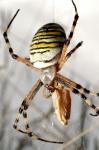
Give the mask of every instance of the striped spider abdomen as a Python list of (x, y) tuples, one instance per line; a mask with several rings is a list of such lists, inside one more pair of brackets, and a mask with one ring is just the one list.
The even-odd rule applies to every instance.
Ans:
[(39, 68), (43, 68), (48, 67), (57, 63), (58, 60), (61, 52), (63, 48), (63, 46), (66, 40), (66, 35), (64, 29), (58, 24), (54, 23), (50, 23), (48, 24), (47, 24), (41, 27), (34, 36), (32, 40), (32, 42), (30, 46), (30, 59), (34, 66), (34, 67)]

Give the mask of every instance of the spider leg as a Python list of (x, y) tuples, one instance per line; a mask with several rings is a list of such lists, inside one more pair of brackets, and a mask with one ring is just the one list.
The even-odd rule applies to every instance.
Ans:
[[(66, 89), (70, 90), (72, 92), (77, 95), (81, 97), (87, 105), (93, 109), (96, 114), (89, 114), (93, 116), (98, 116), (99, 114), (99, 110), (95, 105), (91, 103), (90, 99), (88, 99), (88, 97), (84, 94), (83, 90), (81, 93), (81, 91), (77, 89), (77, 86), (79, 85), (80, 88), (80, 85), (78, 84), (77, 84), (73, 81), (69, 80), (71, 79), (66, 78), (63, 76), (59, 74), (57, 74), (54, 80), (54, 82), (58, 82), (60, 84), (64, 87), (66, 87)], [(87, 91), (87, 90), (88, 89), (84, 90)], [(81, 87), (83, 88), (82, 85)]]
[(71, 51), (67, 53), (66, 56), (65, 61), (67, 61), (76, 50), (82, 45), (83, 41), (79, 42), (72, 50), (69, 50)]
[(58, 69), (60, 70), (64, 64), (71, 56), (82, 44), (84, 42), (83, 41), (79, 42), (72, 50), (69, 50), (71, 51), (66, 54), (66, 53), (67, 52), (63, 53), (64, 51), (64, 47), (63, 49), (62, 54), (61, 57), (62, 55), (61, 59), (59, 59), (58, 65), (59, 63)]
[(38, 71), (40, 70), (38, 68), (37, 70), (34, 66), (33, 68), (33, 64), (30, 62), (31, 61), (21, 56), (18, 56), (18, 55), (14, 53), (13, 48), (11, 46), (10, 42), (8, 38), (8, 35), (7, 34), (10, 27), (12, 23), (17, 15), (19, 11), (19, 8), (9, 23), (4, 33), (3, 34), (5, 41), (9, 50), (9, 52), (13, 59), (14, 59), (26, 65), (32, 69), (34, 69)]
[(30, 60), (30, 58), (29, 57), (25, 57), (26, 60)]
[[(17, 131), (30, 135), (32, 134), (30, 133), (34, 134), (31, 136), (35, 136), (33, 137), (37, 138), (36, 135), (31, 132), (28, 121), (27, 112), (26, 112), (28, 108), (31, 103), (32, 100), (42, 85), (43, 85), (41, 81), (39, 79), (34, 86), (32, 88), (24, 99), (22, 103), (20, 108), (19, 109), (19, 113), (18, 113), (13, 126)], [(22, 114), (23, 114), (23, 117), (25, 121), (25, 127), (26, 131), (24, 131), (18, 128), (19, 119)]]
[[(34, 86), (32, 88), (24, 99), (22, 103), (20, 108), (19, 109), (19, 113), (18, 113), (16, 118), (15, 121), (14, 125), (13, 126), (16, 130), (22, 133), (26, 134), (34, 140), (38, 140), (51, 143), (63, 144), (64, 142), (57, 141), (53, 141), (42, 138), (37, 135), (33, 132), (31, 131), (28, 121), (27, 110), (32, 100), (42, 85), (43, 85), (41, 81), (39, 79)], [(26, 131), (24, 131), (18, 128), (19, 119), (22, 114), (25, 121), (25, 127)]]
[(90, 91), (90, 90), (75, 82), (71, 80), (70, 79), (63, 76), (59, 74), (57, 74), (56, 77), (60, 78), (64, 80), (65, 80), (66, 83), (65, 84), (67, 83), (76, 88), (76, 89), (81, 91), (82, 93), (94, 96), (98, 96), (99, 98), (99, 93), (98, 93), (94, 91)]
[(67, 39), (67, 43), (66, 41), (67, 47), (70, 43), (71, 39), (72, 39), (75, 28), (79, 17), (77, 10), (77, 8), (73, 0), (72, 1), (75, 11), (75, 14), (73, 22), (70, 33)]
[[(70, 43), (73, 36), (74, 31), (77, 24), (77, 23), (79, 16), (77, 10), (77, 8), (73, 0), (72, 0), (72, 4), (73, 4), (75, 10), (75, 14), (74, 19), (72, 25), (71, 30), (68, 37), (66, 41), (66, 44), (65, 42), (63, 48), (62, 53), (58, 62), (59, 65), (58, 68), (60, 70), (64, 64), (66, 60), (66, 55), (67, 49)], [(79, 47), (80, 47), (80, 46), (79, 45)]]

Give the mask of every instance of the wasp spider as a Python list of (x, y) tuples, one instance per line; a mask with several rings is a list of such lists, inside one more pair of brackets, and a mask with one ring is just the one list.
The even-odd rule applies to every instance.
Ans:
[[(30, 59), (25, 58), (17, 55), (13, 50), (9, 41), (7, 33), (12, 23), (19, 11), (18, 9), (17, 11), (12, 19), (8, 25), (3, 35), (11, 56), (12, 56), (12, 58), (22, 63), (23, 63), (32, 69), (37, 71), (41, 73), (40, 78), (31, 89), (23, 100), (23, 101), (19, 109), (19, 111), (14, 123), (13, 127), (18, 131), (26, 134), (34, 139), (52, 143), (57, 143), (61, 144), (64, 142), (58, 141), (53, 141), (42, 138), (37, 135), (33, 132), (31, 130), (28, 122), (27, 111), (30, 105), (32, 100), (41, 87), (44, 86), (44, 94), (47, 98), (52, 95), (53, 105), (54, 105), (56, 114), (60, 122), (64, 124), (67, 124), (69, 119), (70, 119), (71, 107), (71, 101), (70, 92), (72, 92), (77, 95), (80, 96), (83, 101), (90, 107), (91, 107), (95, 114), (90, 115), (95, 116), (99, 115), (99, 110), (95, 105), (91, 103), (87, 96), (90, 94), (94, 96), (99, 96), (99, 93), (96, 93), (89, 90), (85, 88), (79, 84), (63, 76), (59, 73), (58, 72), (60, 71), (64, 64), (78, 48), (82, 45), (82, 41), (77, 44), (73, 49), (68, 52), (67, 51), (74, 33), (75, 28), (79, 17), (78, 14), (76, 6), (73, 0), (71, 0), (75, 10), (75, 14), (73, 22), (70, 33), (69, 34), (67, 38), (64, 29), (59, 24), (55, 23), (49, 23), (41, 27), (34, 36), (32, 40), (32, 42), (30, 46)], [(19, 119), (21, 115), (22, 115), (25, 120), (25, 131), (22, 130), (18, 128)]]

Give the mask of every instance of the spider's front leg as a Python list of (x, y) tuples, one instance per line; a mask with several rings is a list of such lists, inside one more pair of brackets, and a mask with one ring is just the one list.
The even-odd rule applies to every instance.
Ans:
[[(97, 107), (93, 104), (92, 103), (90, 99), (88, 99), (88, 97), (84, 94), (86, 93), (87, 94), (92, 93), (90, 91), (85, 88), (84, 88), (80, 85), (69, 79), (64, 77), (65, 76), (63, 76), (59, 74), (57, 74), (54, 80), (54, 82), (61, 84), (61, 85), (70, 91), (77, 95), (81, 97), (81, 99), (83, 99), (86, 104), (90, 107), (92, 108), (95, 113), (95, 114), (90, 113), (90, 115), (94, 116), (98, 116), (99, 114), (99, 108)], [(95, 94), (98, 96), (99, 96), (99, 93)], [(83, 91), (80, 91), (81, 90)]]
[[(52, 143), (63, 144), (64, 142), (53, 141), (42, 138), (38, 136), (38, 135), (31, 131), (28, 121), (27, 112), (27, 110), (32, 100), (37, 92), (41, 87), (43, 84), (41, 81), (42, 80), (38, 80), (34, 86), (32, 88), (24, 99), (22, 103), (20, 108), (19, 109), (19, 113), (18, 113), (16, 118), (15, 121), (14, 125), (13, 126), (16, 130), (22, 133), (26, 134), (34, 140), (34, 139), (39, 140), (45, 142)], [(19, 119), (22, 114), (23, 116), (23, 117), (25, 120), (25, 127), (26, 131), (24, 131), (18, 128)]]
[[(16, 118), (15, 121), (14, 125), (13, 126), (17, 131), (27, 134), (30, 136), (32, 136), (34, 138), (38, 138), (34, 133), (33, 135), (33, 131), (32, 133), (29, 126), (27, 115), (27, 112), (26, 112), (28, 108), (31, 103), (32, 100), (40, 88), (43, 84), (42, 84), (41, 80), (38, 80), (34, 86), (32, 88), (24, 99), (22, 103), (20, 108), (19, 109), (19, 113), (18, 113)], [(25, 127), (26, 131), (24, 131), (18, 128), (19, 119), (22, 114), (23, 116), (23, 117), (25, 120)]]
[(32, 69), (39, 71), (40, 70), (34, 67), (33, 68), (33, 64), (30, 62), (31, 61), (27, 59), (14, 53), (13, 48), (11, 46), (10, 42), (8, 38), (8, 34), (7, 36), (8, 32), (8, 31), (12, 23), (17, 15), (19, 11), (19, 8), (9, 23), (4, 33), (3, 34), (5, 41), (9, 50), (9, 52), (13, 59), (14, 59), (26, 65)]

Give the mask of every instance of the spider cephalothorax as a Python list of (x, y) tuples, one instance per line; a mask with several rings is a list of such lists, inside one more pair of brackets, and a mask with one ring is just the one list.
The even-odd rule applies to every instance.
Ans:
[[(19, 10), (16, 13), (8, 25), (7, 28), (4, 33), (4, 38), (9, 49), (9, 53), (11, 54), (12, 58), (25, 64), (32, 69), (40, 72), (40, 78), (36, 83), (31, 89), (24, 99), (19, 109), (19, 112), (17, 116), (14, 124), (14, 128), (18, 131), (27, 134), (34, 139), (40, 140), (42, 141), (60, 144), (64, 142), (53, 141), (47, 140), (43, 138), (41, 138), (33, 132), (31, 130), (29, 124), (27, 120), (27, 110), (32, 100), (41, 87), (44, 86), (44, 96), (48, 98), (48, 97), (52, 96), (53, 103), (55, 110), (57, 116), (60, 122), (64, 124), (67, 124), (69, 119), (70, 119), (71, 107), (71, 102), (70, 91), (80, 96), (85, 103), (94, 110), (95, 114), (90, 115), (95, 116), (99, 115), (99, 109), (93, 104), (91, 102), (86, 95), (90, 94), (95, 96), (99, 96), (99, 93), (97, 93), (90, 91), (82, 86), (67, 78), (58, 73), (60, 71), (64, 64), (78, 48), (82, 45), (82, 41), (77, 44), (73, 49), (68, 52), (67, 53), (68, 47), (73, 36), (74, 30), (76, 26), (79, 17), (78, 14), (76, 6), (73, 0), (72, 1), (72, 3), (74, 7), (75, 11), (74, 21), (73, 22), (70, 33), (69, 34), (67, 38), (64, 30), (59, 24), (55, 23), (50, 23), (45, 25), (40, 28), (34, 36), (32, 40), (32, 42), (30, 46), (30, 59), (25, 58), (18, 55), (14, 53), (7, 35), (8, 30), (13, 21), (17, 14), (18, 14)], [(24, 131), (18, 128), (19, 118), (21, 114), (25, 120), (25, 128), (26, 130)]]

